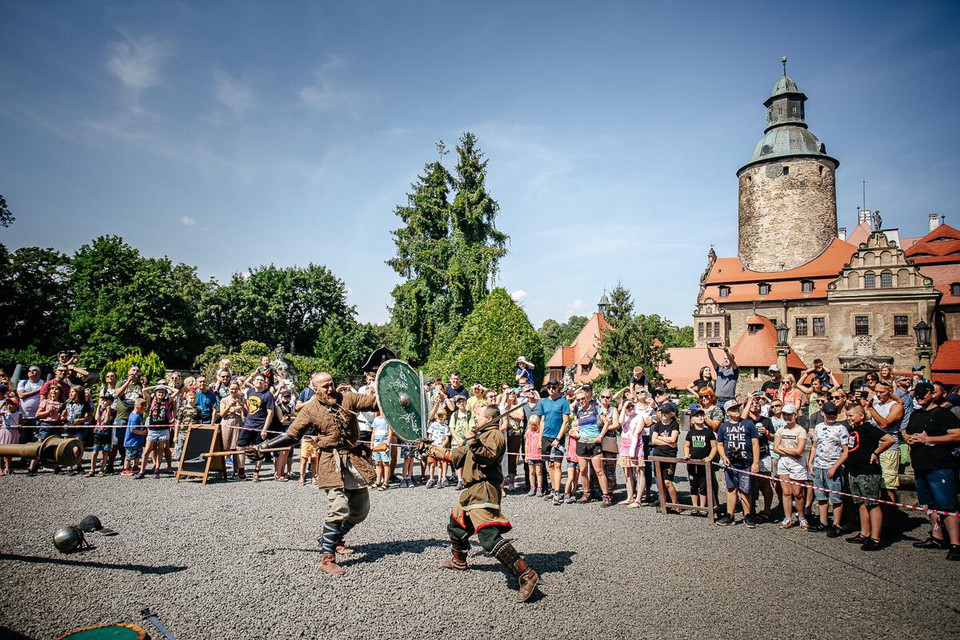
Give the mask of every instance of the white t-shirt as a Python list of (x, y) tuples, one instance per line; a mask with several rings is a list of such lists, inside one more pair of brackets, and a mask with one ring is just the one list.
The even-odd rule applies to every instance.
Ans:
[[(25, 418), (34, 419), (42, 398), (39, 393), (27, 398), (21, 400), (20, 409), (23, 413)], [(28, 379), (18, 381), (17, 391), (28, 392), (38, 390), (44, 385), (43, 381), (32, 382)]]
[(444, 446), (445, 441), (450, 432), (448, 425), (435, 421), (430, 424), (428, 430), (433, 446)]
[(821, 422), (815, 426), (814, 441), (817, 447), (814, 463), (814, 468), (828, 469), (836, 463), (842, 453), (843, 446), (849, 444), (849, 432), (843, 424), (837, 423), (830, 425)]
[[(358, 413), (358, 429), (362, 432), (370, 432), (372, 429), (373, 422), (376, 415), (376, 411), (362, 411)], [(374, 389), (373, 384), (369, 385), (364, 385), (356, 392), (362, 395), (367, 393), (368, 389)]]

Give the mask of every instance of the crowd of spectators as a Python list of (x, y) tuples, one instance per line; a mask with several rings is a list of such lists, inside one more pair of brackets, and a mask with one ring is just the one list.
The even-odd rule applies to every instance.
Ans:
[[(960, 449), (960, 396), (940, 383), (927, 381), (920, 366), (909, 375), (896, 375), (888, 365), (855, 380), (846, 389), (821, 360), (795, 377), (771, 366), (760, 391), (738, 395), (739, 370), (728, 349), (717, 356), (710, 350), (711, 363), (679, 398), (652, 384), (638, 366), (625, 388), (594, 391), (592, 385), (549, 380), (537, 389), (532, 364), (519, 357), (515, 378), (490, 389), (477, 381), (466, 387), (457, 371), (429, 383), (424, 391), (429, 410), (424, 437), (439, 447), (462, 445), (481, 408), (495, 404), (505, 438), (504, 489), (509, 495), (545, 498), (556, 506), (597, 501), (603, 509), (616, 504), (631, 510), (665, 501), (669, 512), (703, 516), (709, 503), (717, 504), (718, 526), (743, 522), (747, 528), (778, 520), (780, 529), (796, 528), (836, 538), (852, 532), (846, 539), (866, 552), (882, 549), (895, 539), (902, 516), (901, 472), (912, 469), (917, 505), (929, 509), (930, 535), (914, 547), (946, 550), (948, 560), (960, 560), (960, 520), (957, 516)], [(241, 375), (224, 359), (212, 381), (200, 376), (183, 378), (175, 372), (150, 383), (135, 364), (126, 372), (107, 372), (94, 388), (72, 352), (60, 352), (48, 380), (42, 380), (42, 366), (32, 365), (14, 387), (0, 378), (0, 443), (30, 442), (58, 434), (83, 438), (90, 454), (88, 465), (52, 472), (101, 476), (118, 473), (137, 479), (173, 473), (190, 427), (219, 423), (226, 450), (254, 445), (285, 429), (314, 394), (319, 373), (300, 391), (267, 356), (254, 371)], [(373, 489), (463, 487), (463, 479), (441, 459), (421, 458), (413, 444), (399, 440), (381, 414), (365, 411), (359, 416), (360, 440), (368, 445), (378, 475)], [(311, 482), (317, 444), (308, 436), (300, 443), (298, 472), (293, 470), (294, 450), (278, 452), (271, 460), (270, 480)], [(264, 480), (263, 461), (238, 454), (226, 460), (232, 480)], [(374, 394), (374, 373), (368, 372), (357, 390), (344, 382), (338, 389)], [(678, 468), (687, 467), (685, 503), (676, 482)], [(673, 460), (661, 462), (659, 487), (650, 460), (654, 456)], [(10, 458), (0, 459), (0, 476), (14, 471)], [(718, 504), (718, 473), (726, 490), (725, 504)], [(40, 471), (35, 460), (25, 471), (34, 476)]]

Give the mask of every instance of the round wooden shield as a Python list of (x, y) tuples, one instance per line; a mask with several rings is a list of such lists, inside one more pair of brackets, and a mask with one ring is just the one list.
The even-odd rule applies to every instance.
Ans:
[(401, 439), (407, 442), (416, 441), (422, 437), (421, 429), (424, 407), (419, 376), (408, 364), (400, 360), (390, 360), (380, 365), (375, 382), (378, 403), (385, 418), (395, 434)]
[(114, 625), (105, 625), (81, 629), (59, 636), (56, 640), (149, 640), (150, 636), (143, 628), (133, 624), (116, 624)]

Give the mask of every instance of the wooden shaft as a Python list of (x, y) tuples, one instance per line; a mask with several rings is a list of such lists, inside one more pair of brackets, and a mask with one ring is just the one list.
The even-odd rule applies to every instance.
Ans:
[[(209, 453), (203, 453), (201, 457), (223, 457), (235, 455), (244, 455), (248, 453), (248, 451), (240, 449), (242, 450), (236, 450), (224, 451)], [(261, 453), (288, 451), (292, 447), (279, 447), (277, 448), (267, 448), (257, 450)]]

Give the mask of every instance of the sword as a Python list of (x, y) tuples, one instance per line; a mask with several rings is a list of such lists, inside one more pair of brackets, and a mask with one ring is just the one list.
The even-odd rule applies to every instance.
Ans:
[(176, 637), (169, 630), (159, 619), (155, 613), (148, 608), (143, 608), (141, 612), (144, 621), (149, 623), (156, 628), (161, 635), (168, 640), (176, 640)]

